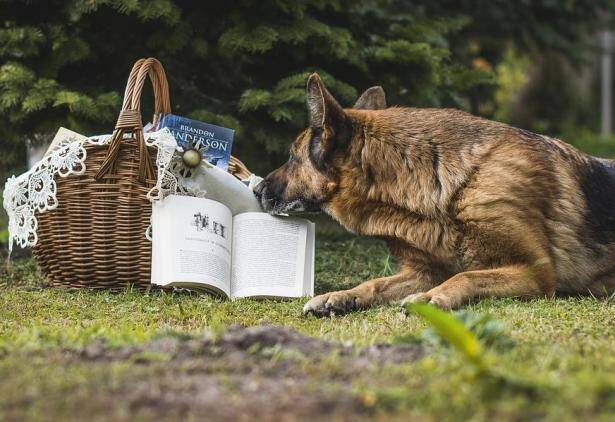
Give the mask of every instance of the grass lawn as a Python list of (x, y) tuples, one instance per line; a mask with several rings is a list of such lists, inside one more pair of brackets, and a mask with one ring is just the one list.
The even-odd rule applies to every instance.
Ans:
[[(495, 371), (532, 388), (507, 388), (477, 373), (457, 352), (428, 342), (420, 334), (427, 326), (419, 316), (402, 314), (396, 307), (384, 307), (345, 316), (322, 319), (301, 316), (302, 301), (222, 301), (205, 296), (128, 292), (117, 294), (85, 291), (71, 292), (46, 288), (31, 259), (16, 261), (0, 278), (0, 420), (24, 419), (98, 419), (105, 415), (116, 419), (159, 418), (294, 419), (316, 414), (339, 419), (380, 418), (434, 420), (534, 419), (569, 420), (585, 418), (613, 420), (615, 416), (615, 301), (589, 298), (544, 299), (527, 302), (512, 300), (486, 300), (466, 308), (473, 313), (488, 314), (505, 326), (505, 336), (515, 341), (513, 346), (486, 348), (486, 358)], [(316, 292), (350, 287), (363, 280), (395, 271), (394, 265), (380, 241), (356, 238), (326, 227), (318, 235), (316, 262)], [(248, 326), (267, 324), (283, 325), (311, 337), (342, 344), (321, 353), (310, 353), (328, 343), (320, 342), (302, 351), (250, 346), (244, 350), (212, 346), (234, 324)], [(396, 343), (410, 335), (421, 356), (393, 361), (359, 353), (377, 343)], [(168, 340), (180, 341), (188, 354), (169, 353)], [(357, 352), (347, 355), (349, 347)]]

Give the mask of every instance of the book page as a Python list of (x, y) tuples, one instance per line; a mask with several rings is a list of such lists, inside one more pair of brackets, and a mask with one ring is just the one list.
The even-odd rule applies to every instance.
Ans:
[(152, 269), (152, 284), (169, 285), (184, 287), (200, 288), (230, 295), (230, 278), (232, 231), (232, 216), (230, 210), (222, 204), (208, 199), (173, 195), (153, 205), (152, 228), (153, 232)]
[(307, 220), (292, 218), (283, 218), (271, 216), (265, 213), (254, 213), (250, 212), (235, 216), (233, 223), (233, 252), (231, 278), (231, 297), (263, 296), (276, 297), (299, 297), (304, 295), (304, 288), (307, 228)]
[(315, 256), (315, 225), (312, 221), (307, 221), (307, 231), (306, 248), (304, 272), (303, 295), (305, 296), (314, 297), (314, 274), (315, 270), (314, 266)]

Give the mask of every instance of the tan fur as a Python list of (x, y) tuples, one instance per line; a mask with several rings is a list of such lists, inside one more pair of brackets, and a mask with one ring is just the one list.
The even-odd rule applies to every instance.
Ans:
[[(553, 295), (556, 291), (571, 293), (613, 294), (615, 284), (615, 244), (588, 240), (587, 205), (578, 176), (591, 159), (563, 142), (476, 117), (457, 110), (397, 108), (378, 110), (335, 110), (336, 105), (327, 91), (322, 98), (314, 97), (326, 105), (317, 117), (322, 120), (333, 109), (332, 121), (323, 123), (319, 149), (309, 145), (318, 129), (313, 127), (300, 134), (292, 147), (294, 160), (267, 176), (266, 183), (285, 187), (273, 198), (281, 203), (295, 200), (316, 203), (351, 232), (385, 239), (403, 269), (395, 276), (371, 280), (347, 291), (329, 293), (316, 297), (306, 304), (305, 311), (320, 315), (344, 312), (397, 301), (414, 302), (428, 301), (444, 308), (458, 307), (474, 298)], [(310, 153), (310, 147), (325, 156), (326, 170), (320, 169)]]

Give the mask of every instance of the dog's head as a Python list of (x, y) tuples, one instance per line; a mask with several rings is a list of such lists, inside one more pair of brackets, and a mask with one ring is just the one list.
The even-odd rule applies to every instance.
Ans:
[[(326, 88), (318, 74), (311, 74), (307, 84), (307, 101), (309, 117), (309, 127), (299, 134), (291, 146), (288, 161), (279, 168), (269, 174), (256, 188), (256, 194), (265, 210), (272, 213), (311, 212), (320, 211), (338, 188), (339, 167), (343, 163), (344, 153), (352, 136), (352, 125), (346, 113)], [(372, 87), (363, 93), (354, 105), (354, 109), (386, 109), (385, 93), (381, 87)]]

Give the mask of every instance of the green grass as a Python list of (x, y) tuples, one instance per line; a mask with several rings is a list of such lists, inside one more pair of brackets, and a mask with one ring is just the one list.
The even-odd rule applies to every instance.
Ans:
[[(85, 291), (71, 292), (45, 288), (31, 260), (14, 262), (0, 279), (0, 398), (0, 420), (21, 417), (44, 419), (75, 417), (76, 412), (105, 412), (105, 403), (88, 399), (148, 369), (125, 362), (89, 364), (81, 362), (66, 366), (62, 358), (64, 351), (80, 348), (104, 337), (114, 346), (137, 343), (169, 334), (197, 335), (205, 330), (221, 331), (229, 324), (252, 325), (266, 323), (286, 325), (308, 335), (334, 341), (350, 342), (358, 346), (395, 342), (404, 337), (418, 337), (427, 326), (416, 314), (407, 316), (394, 307), (383, 307), (339, 317), (320, 319), (300, 315), (303, 300), (275, 301), (242, 300), (231, 302), (200, 296), (162, 293), (144, 294), (128, 291), (119, 294)], [(374, 416), (437, 420), (546, 418), (550, 420), (570, 420), (582, 418), (612, 419), (615, 415), (615, 305), (613, 301), (588, 298), (544, 299), (525, 302), (510, 299), (482, 301), (467, 308), (470, 312), (490, 315), (502, 323), (515, 345), (509, 348), (487, 350), (486, 359), (496, 370), (534, 386), (531, 393), (498, 387), (484, 379), (453, 350), (442, 346), (432, 346), (425, 357), (417, 361), (386, 366), (368, 374), (348, 379), (354, 393)], [(363, 280), (392, 272), (395, 268), (382, 242), (343, 235), (325, 225), (318, 238), (316, 280), (318, 292), (349, 287)], [(333, 358), (327, 365), (306, 366), (307, 374), (339, 370)]]
[(576, 132), (568, 134), (564, 134), (560, 137), (565, 141), (570, 143), (579, 149), (591, 155), (599, 157), (612, 159), (615, 158), (615, 135), (605, 136), (600, 135), (587, 130), (577, 130)]

